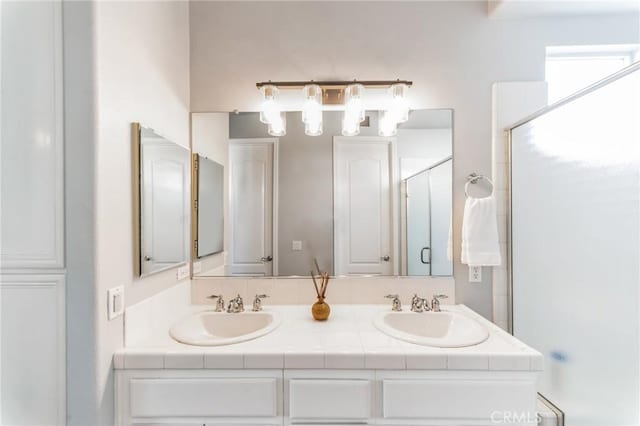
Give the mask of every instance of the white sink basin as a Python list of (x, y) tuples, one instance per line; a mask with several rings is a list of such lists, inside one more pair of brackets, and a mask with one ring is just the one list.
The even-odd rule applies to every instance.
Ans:
[(486, 340), (489, 335), (488, 331), (476, 321), (459, 313), (444, 310), (440, 312), (426, 312), (422, 313), (406, 312), (384, 312), (375, 319), (374, 324), (380, 331), (394, 338), (421, 345), (439, 347), (463, 347), (478, 344)]
[(233, 344), (261, 337), (273, 331), (280, 323), (278, 316), (270, 312), (254, 312), (232, 313), (207, 311), (194, 314), (179, 321), (171, 327), (170, 334), (176, 341), (190, 345), (205, 346), (216, 346)]

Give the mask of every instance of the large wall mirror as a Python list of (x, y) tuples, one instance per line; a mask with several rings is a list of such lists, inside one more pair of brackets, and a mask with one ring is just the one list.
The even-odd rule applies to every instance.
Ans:
[[(323, 135), (306, 136), (299, 112), (287, 112), (287, 134), (277, 138), (269, 136), (257, 113), (198, 113), (192, 115), (192, 148), (196, 158), (205, 158), (215, 165), (217, 174), (209, 173), (207, 178), (200, 165), (198, 186), (216, 186), (217, 208), (205, 207), (199, 200), (198, 225), (194, 238), (200, 248), (205, 230), (216, 237), (216, 252), (204, 256), (194, 255), (194, 276), (307, 276), (317, 261), (321, 269), (336, 276), (369, 275), (450, 276), (453, 270), (450, 251), (452, 202), (452, 110), (413, 110), (408, 121), (399, 125), (394, 137), (378, 137), (378, 111), (367, 112), (358, 136), (341, 136), (342, 112), (326, 110), (323, 114)], [(201, 190), (193, 196), (202, 197)]]
[(154, 130), (142, 126), (138, 123), (132, 124), (134, 151), (133, 159), (134, 165), (134, 263), (136, 276), (141, 276), (168, 269), (189, 261), (190, 173), (189, 150), (158, 135)]

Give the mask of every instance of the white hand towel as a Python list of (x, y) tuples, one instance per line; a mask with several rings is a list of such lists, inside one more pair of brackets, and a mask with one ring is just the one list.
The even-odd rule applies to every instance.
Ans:
[(501, 264), (501, 258), (497, 226), (496, 203), (494, 195), (484, 198), (479, 198), (467, 197), (465, 204), (462, 229), (461, 262), (472, 266), (496, 266)]

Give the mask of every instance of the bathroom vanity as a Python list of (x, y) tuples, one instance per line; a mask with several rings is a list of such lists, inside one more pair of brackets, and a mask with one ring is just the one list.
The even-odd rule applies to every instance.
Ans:
[[(184, 345), (171, 338), (168, 331), (152, 333), (146, 340), (117, 352), (114, 358), (116, 373), (116, 421), (118, 425), (150, 424), (211, 425), (259, 425), (263, 426), (313, 424), (366, 425), (492, 425), (515, 413), (527, 416), (530, 421), (517, 424), (535, 424), (536, 379), (543, 366), (543, 356), (462, 305), (442, 306), (442, 315), (454, 315), (472, 322), (487, 333), (486, 341), (467, 347), (437, 347), (414, 344), (386, 335), (375, 325), (392, 310), (386, 305), (335, 305), (329, 322), (316, 322), (311, 319), (308, 306), (265, 306), (262, 315), (272, 313), (278, 322), (270, 332), (256, 339), (229, 345), (207, 346)], [(204, 310), (211, 311), (212, 306), (192, 306), (180, 314), (187, 319)], [(412, 313), (406, 305), (404, 315), (438, 315), (438, 313)], [(220, 313), (232, 321), (235, 314)]]

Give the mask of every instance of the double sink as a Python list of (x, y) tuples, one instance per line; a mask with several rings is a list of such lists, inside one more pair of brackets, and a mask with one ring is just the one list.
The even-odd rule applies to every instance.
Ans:
[[(435, 347), (450, 348), (470, 346), (478, 344), (486, 340), (489, 335), (488, 331), (476, 321), (458, 312), (450, 311), (443, 307), (440, 312), (429, 311), (420, 313), (400, 311), (385, 311), (378, 314), (373, 320), (374, 326), (383, 333), (394, 338), (415, 344)], [(201, 346), (217, 346), (234, 344), (258, 338), (275, 330), (281, 322), (278, 313), (264, 311), (231, 313), (206, 311), (194, 314), (181, 320), (171, 327), (170, 332), (173, 339), (185, 344)]]

